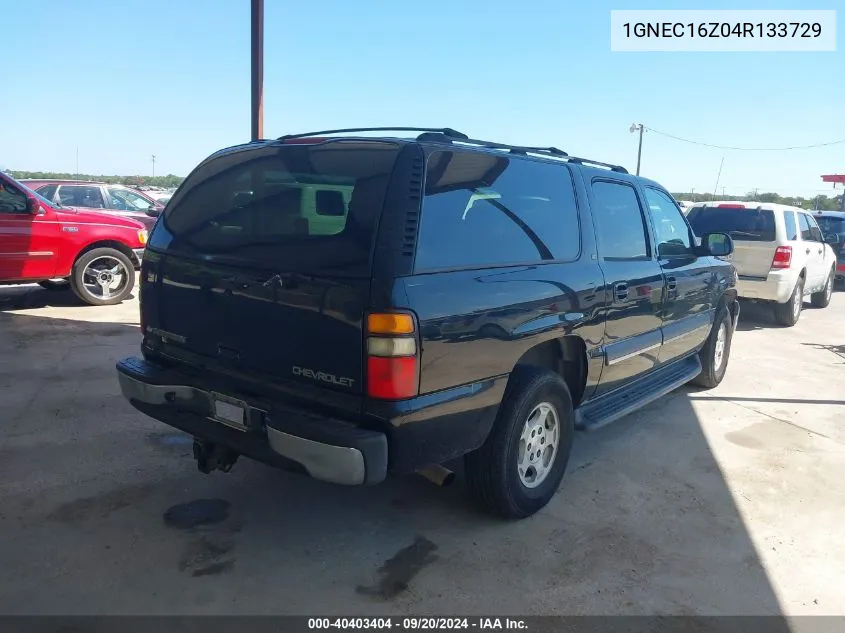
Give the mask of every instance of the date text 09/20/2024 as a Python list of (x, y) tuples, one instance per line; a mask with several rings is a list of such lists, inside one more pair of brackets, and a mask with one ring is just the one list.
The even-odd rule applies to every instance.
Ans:
[(393, 629), (405, 631), (423, 630), (428, 631), (463, 630), (527, 630), (527, 626), (524, 620), (511, 618), (488, 617), (471, 618), (425, 617), (404, 617), (400, 618), (382, 617), (366, 618), (357, 617), (353, 618), (308, 618), (308, 630), (389, 630)]

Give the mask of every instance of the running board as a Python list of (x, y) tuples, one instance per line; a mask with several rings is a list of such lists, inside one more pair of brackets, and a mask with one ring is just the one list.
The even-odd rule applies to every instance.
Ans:
[(700, 361), (697, 354), (675, 362), (627, 386), (607, 394), (585, 404), (576, 411), (575, 425), (578, 430), (593, 431), (630, 413), (641, 408), (685, 384), (701, 373)]

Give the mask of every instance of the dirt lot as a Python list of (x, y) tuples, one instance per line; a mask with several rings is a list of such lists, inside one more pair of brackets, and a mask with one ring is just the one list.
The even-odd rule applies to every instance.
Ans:
[(365, 489), (333, 487), (242, 460), (230, 474), (202, 475), (195, 470), (189, 439), (134, 411), (119, 394), (113, 363), (138, 349), (137, 302), (109, 308), (82, 307), (68, 294), (21, 287), (0, 289), (0, 570), (0, 613), (170, 613), (429, 614), (444, 613), (827, 614), (843, 612), (845, 489), (845, 406), (845, 293), (839, 291), (828, 310), (807, 309), (796, 328), (779, 329), (758, 310), (745, 306), (725, 382), (713, 392), (681, 391), (596, 433), (577, 437), (570, 469), (558, 495), (545, 511), (521, 523), (489, 520), (469, 503), (461, 481), (443, 490), (416, 476)]

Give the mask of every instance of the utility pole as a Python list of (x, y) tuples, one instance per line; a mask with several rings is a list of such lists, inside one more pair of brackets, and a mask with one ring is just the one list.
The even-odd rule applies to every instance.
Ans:
[(694, 194), (695, 188), (691, 188), (691, 201), (694, 202), (695, 202), (695, 196)]
[(76, 148), (76, 178), (78, 181), (79, 177), (79, 154), (78, 145)]
[[(718, 187), (722, 169), (724, 162), (724, 157), (722, 157), (720, 164), (719, 170), (717, 175), (716, 184), (714, 187), (714, 191), (713, 196), (714, 200), (717, 197)], [(724, 186), (723, 188), (723, 194), (724, 192)]]
[(263, 72), (264, 50), (264, 0), (251, 0), (251, 139), (255, 141), (263, 138)]
[(155, 169), (156, 155), (153, 154), (151, 157), (152, 165), (152, 177), (155, 178)]
[(644, 128), (644, 125), (640, 123), (641, 124), (632, 124), (629, 131), (632, 133), (639, 131), (639, 138), (637, 160), (636, 175), (639, 176), (641, 163), (642, 144)]

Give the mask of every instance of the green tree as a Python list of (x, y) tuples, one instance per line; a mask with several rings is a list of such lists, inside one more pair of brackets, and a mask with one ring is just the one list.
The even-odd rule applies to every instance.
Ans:
[(179, 186), (184, 178), (171, 174), (153, 177), (135, 176), (76, 174), (59, 172), (26, 171), (6, 170), (11, 176), (17, 179), (72, 180), (77, 180), (100, 182), (105, 182), (111, 184), (120, 184), (133, 185), (142, 184), (167, 188), (171, 188)]

